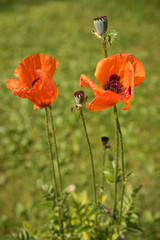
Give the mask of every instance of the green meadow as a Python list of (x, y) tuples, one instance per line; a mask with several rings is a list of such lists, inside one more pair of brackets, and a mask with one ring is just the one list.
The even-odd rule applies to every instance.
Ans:
[[(80, 89), (79, 84), (80, 75), (84, 73), (95, 81), (94, 73), (97, 63), (103, 56), (103, 51), (100, 42), (91, 32), (93, 28), (93, 18), (107, 15), (108, 19), (108, 29), (117, 31), (118, 35), (112, 46), (108, 46), (108, 54), (113, 55), (119, 53), (130, 53), (136, 56), (144, 65), (146, 72), (145, 82), (135, 88), (133, 101), (129, 110), (123, 111), (124, 104), (121, 102), (117, 104), (124, 141), (126, 171), (135, 173), (130, 178), (126, 191), (130, 193), (136, 186), (143, 185), (137, 196), (136, 205), (144, 234), (131, 234), (127, 236), (129, 240), (135, 239), (140, 240), (144, 239), (155, 240), (160, 239), (160, 210), (159, 206), (160, 192), (159, 184), (160, 180), (160, 139), (159, 135), (160, 123), (160, 46), (159, 42), (160, 36), (160, 0), (155, 0), (68, 0), (0, 0), (0, 73), (1, 79), (0, 84), (0, 137), (0, 239), (6, 239), (10, 233), (18, 231), (25, 222), (37, 228), (45, 223), (45, 207), (41, 192), (37, 185), (38, 180), (51, 184), (53, 180), (47, 144), (45, 122), (45, 110), (34, 110), (32, 102), (27, 99), (23, 99), (13, 95), (10, 90), (6, 88), (6, 79), (13, 78), (14, 70), (23, 59), (30, 55), (37, 53), (43, 53), (55, 57), (59, 62), (59, 66), (55, 73), (54, 78), (59, 90), (57, 101), (53, 103), (53, 113), (56, 127), (57, 139), (62, 170), (64, 188), (75, 183), (77, 193), (85, 189), (89, 192), (90, 200), (93, 201), (92, 186), (92, 175), (90, 164), (88, 148), (79, 115), (76, 111), (71, 113), (71, 108), (75, 103), (73, 93)], [(103, 153), (101, 141), (101, 136), (109, 136), (109, 142), (112, 147), (111, 153), (114, 153), (114, 123), (113, 108), (102, 111), (90, 112), (85, 104), (84, 111), (87, 127), (93, 151), (96, 170), (96, 182), (100, 185), (101, 175), (102, 157)], [(83, 88), (89, 102), (94, 98), (90, 89)], [(111, 202), (110, 189), (106, 185), (106, 193)]]

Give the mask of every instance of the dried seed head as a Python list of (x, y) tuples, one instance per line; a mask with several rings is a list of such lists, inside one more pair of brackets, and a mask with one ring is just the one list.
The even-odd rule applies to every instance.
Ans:
[(94, 25), (97, 32), (100, 36), (101, 36), (106, 33), (108, 28), (108, 24), (107, 17), (105, 16), (102, 17), (94, 18)]

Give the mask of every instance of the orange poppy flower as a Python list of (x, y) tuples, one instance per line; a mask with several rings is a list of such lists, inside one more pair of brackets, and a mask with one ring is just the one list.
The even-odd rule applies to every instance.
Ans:
[(125, 110), (129, 108), (133, 97), (134, 91), (134, 87), (140, 84), (144, 81), (145, 75), (145, 71), (143, 66), (141, 62), (134, 56), (130, 54), (126, 53), (118, 54), (106, 58), (99, 61), (96, 68), (95, 76), (101, 85), (101, 87), (92, 81), (89, 77), (84, 74), (81, 75), (80, 80), (80, 86), (90, 87), (92, 91), (95, 96), (95, 98), (88, 104), (88, 108), (93, 111), (103, 110), (112, 107), (117, 104), (121, 100), (127, 105), (123, 109)]
[(54, 58), (53, 57), (42, 54), (36, 53), (38, 54), (32, 55), (23, 60), (16, 69), (14, 73), (14, 75), (20, 80), (14, 79), (16, 78), (8, 79), (7, 82), (7, 88), (11, 89), (13, 92), (13, 94), (17, 95), (22, 98), (27, 98), (31, 100), (34, 104), (34, 108), (43, 108), (48, 106), (54, 102), (57, 98), (58, 94), (58, 89), (53, 79), (52, 78), (58, 66), (58, 61)]

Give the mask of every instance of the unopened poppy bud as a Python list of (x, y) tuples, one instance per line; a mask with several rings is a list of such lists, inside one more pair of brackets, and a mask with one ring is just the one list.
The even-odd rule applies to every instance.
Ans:
[(74, 93), (74, 95), (75, 99), (78, 105), (79, 104), (83, 104), (84, 100), (84, 92), (81, 90), (77, 91)]
[(105, 16), (102, 17), (94, 18), (94, 25), (97, 32), (100, 36), (101, 36), (106, 33), (108, 28), (108, 24), (107, 17)]
[(101, 139), (103, 146), (106, 146), (109, 140), (109, 138), (104, 136), (105, 137), (101, 137)]

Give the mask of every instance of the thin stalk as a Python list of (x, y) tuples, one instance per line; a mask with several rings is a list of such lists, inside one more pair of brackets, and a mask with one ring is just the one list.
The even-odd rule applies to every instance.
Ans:
[(105, 58), (107, 58), (108, 54), (107, 53), (106, 43), (106, 39), (103, 37), (101, 37), (101, 42), (103, 49)]
[(125, 189), (125, 171), (124, 156), (124, 152), (123, 143), (123, 139), (120, 125), (118, 117), (118, 116), (117, 114), (118, 128), (120, 139), (121, 153), (121, 157), (122, 173), (122, 189), (121, 198), (120, 213), (120, 220), (122, 217), (123, 203), (124, 199)]
[(118, 168), (119, 152), (119, 136), (118, 121), (118, 115), (116, 105), (114, 107), (115, 124), (115, 159), (114, 174), (114, 198), (113, 213), (116, 214), (117, 210), (117, 183), (118, 185), (117, 181), (118, 173)]
[(54, 141), (55, 152), (56, 158), (58, 169), (59, 178), (60, 184), (60, 190), (62, 193), (62, 177), (61, 173), (60, 164), (58, 150), (56, 138), (54, 123), (53, 118), (52, 112), (52, 108), (50, 104), (49, 108), (50, 120), (51, 121), (52, 133)]
[(104, 172), (105, 166), (105, 159), (106, 153), (106, 149), (104, 146), (103, 155), (103, 160), (102, 173), (102, 193), (103, 195), (104, 188), (105, 176)]
[(46, 124), (47, 137), (49, 149), (51, 162), (52, 168), (52, 170), (54, 182), (55, 189), (56, 201), (58, 208), (59, 226), (60, 224), (61, 231), (63, 238), (61, 239), (65, 239), (64, 238), (63, 222), (61, 216), (61, 212), (58, 202), (58, 190), (56, 176), (55, 172), (54, 159), (53, 154), (51, 141), (50, 136), (49, 127), (49, 123), (48, 110), (49, 109), (45, 108)]
[(55, 190), (56, 198), (57, 203), (58, 201), (58, 190), (56, 176), (55, 171), (54, 160), (52, 148), (50, 136), (49, 127), (49, 123), (48, 110), (49, 109), (45, 108), (46, 121), (46, 125), (47, 137), (49, 149), (51, 162), (52, 166), (52, 170), (54, 181)]
[[(115, 125), (116, 131), (116, 144), (115, 142), (116, 147), (115, 158), (116, 162), (114, 174), (114, 212), (116, 211), (117, 205), (117, 182), (118, 166), (119, 148), (119, 138), (120, 138), (121, 153), (121, 157), (122, 173), (122, 190), (121, 197), (120, 214), (120, 220), (122, 216), (123, 205), (125, 190), (125, 172), (124, 157), (123, 140), (121, 129), (119, 121), (118, 116), (116, 105), (114, 107), (115, 122), (116, 121)], [(106, 39), (103, 37), (101, 37), (101, 42), (103, 49), (105, 58), (108, 57), (106, 43)], [(119, 136), (118, 135), (119, 132)]]
[(91, 148), (91, 146), (89, 138), (87, 131), (84, 117), (82, 109), (82, 107), (79, 111), (82, 121), (84, 130), (86, 137), (89, 150), (91, 162), (92, 170), (93, 181), (94, 197), (94, 201), (96, 205), (97, 202), (96, 187), (95, 174), (95, 170), (94, 165), (93, 156)]
[[(106, 42), (106, 38), (102, 37), (101, 38), (101, 42), (103, 49), (105, 58), (108, 56), (107, 51)], [(105, 182), (104, 172), (105, 158), (106, 149), (104, 147), (103, 160), (103, 169), (102, 184), (102, 193), (104, 190), (104, 180)]]

